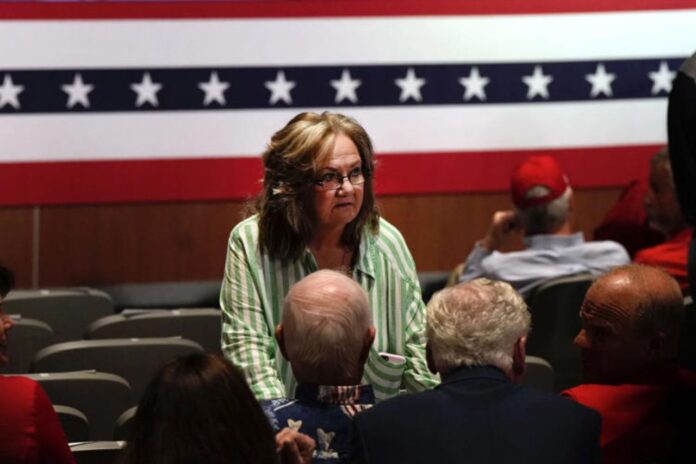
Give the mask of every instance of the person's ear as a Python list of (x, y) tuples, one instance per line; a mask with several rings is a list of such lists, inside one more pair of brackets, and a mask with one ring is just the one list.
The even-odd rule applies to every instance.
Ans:
[(513, 355), (512, 376), (511, 381), (514, 383), (518, 383), (521, 379), (524, 374), (526, 367), (525, 363), (526, 357), (526, 336), (521, 337), (515, 342), (513, 350)]
[(374, 326), (370, 326), (365, 336), (364, 345), (361, 354), (360, 361), (363, 365), (367, 360), (368, 356), (376, 335), (376, 330)]
[(431, 345), (428, 343), (426, 343), (426, 360), (427, 366), (430, 372), (434, 373), (432, 374), (437, 374), (438, 372), (433, 356), (432, 351)]
[(286, 348), (285, 344), (283, 324), (277, 324), (275, 331), (275, 337), (280, 351), (283, 356), (286, 360), (290, 361), (289, 357), (288, 357)]

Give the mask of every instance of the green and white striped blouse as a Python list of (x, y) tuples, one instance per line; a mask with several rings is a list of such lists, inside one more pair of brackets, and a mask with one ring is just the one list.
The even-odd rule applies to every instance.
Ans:
[[(231, 232), (220, 301), (223, 312), (222, 345), (224, 355), (243, 371), (258, 400), (292, 396), (296, 383), (288, 362), (282, 356), (272, 335), (281, 318), (283, 300), (292, 285), (319, 268), (308, 248), (301, 259), (283, 266), (279, 260), (273, 260), (258, 251), (258, 217), (254, 215), (238, 224)], [(412, 257), (399, 231), (385, 220), (380, 220), (379, 235), (363, 232), (353, 277), (368, 292), (376, 337), (366, 365), (363, 381), (372, 385), (377, 399), (384, 399), (397, 394), (400, 388), (418, 391), (435, 386), (438, 380), (427, 370), (424, 349), (424, 307)], [(389, 363), (379, 356), (378, 352), (387, 352), (404, 356), (407, 360), (405, 368)]]

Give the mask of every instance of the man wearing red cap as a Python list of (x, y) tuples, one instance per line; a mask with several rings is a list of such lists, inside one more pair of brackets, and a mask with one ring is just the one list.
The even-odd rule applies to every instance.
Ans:
[[(624, 248), (614, 241), (585, 242), (582, 233), (572, 233), (572, 216), (573, 194), (567, 178), (554, 158), (549, 156), (532, 156), (515, 169), (511, 178), (511, 195), (516, 210), (500, 211), (495, 213), (489, 230), (485, 237), (477, 243), (467, 258), (459, 280), (466, 281), (479, 277), (485, 277), (508, 282), (524, 296), (543, 281), (561, 276), (582, 273), (600, 274), (616, 266), (628, 263), (630, 259)], [(504, 253), (497, 251), (505, 245), (517, 230), (522, 230), (526, 250)]]

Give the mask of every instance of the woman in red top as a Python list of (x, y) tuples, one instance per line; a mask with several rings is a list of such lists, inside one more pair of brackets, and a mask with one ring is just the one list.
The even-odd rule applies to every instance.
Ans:
[[(8, 377), (0, 376), (0, 462), (4, 464), (20, 463), (24, 464), (47, 463), (63, 464), (67, 463), (74, 464), (74, 460), (58, 418), (50, 401), (38, 383), (25, 377)], [(9, 316), (2, 311), (2, 301), (13, 285), (13, 274), (7, 269), (0, 265), (0, 366), (7, 364), (7, 333), (14, 325)]]

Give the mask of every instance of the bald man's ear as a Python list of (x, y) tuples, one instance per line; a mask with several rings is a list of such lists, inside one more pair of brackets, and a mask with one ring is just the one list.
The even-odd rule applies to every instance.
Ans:
[(287, 354), (284, 337), (284, 332), (282, 324), (277, 324), (275, 331), (275, 336), (277, 343), (282, 355), (286, 360), (290, 361)]
[(649, 349), (651, 353), (656, 359), (660, 359), (664, 357), (664, 353), (666, 345), (667, 337), (666, 333), (660, 329), (650, 337), (649, 344)]
[(376, 330), (374, 326), (370, 326), (365, 336), (363, 348), (361, 353), (360, 362), (362, 365), (366, 362), (376, 334)]

